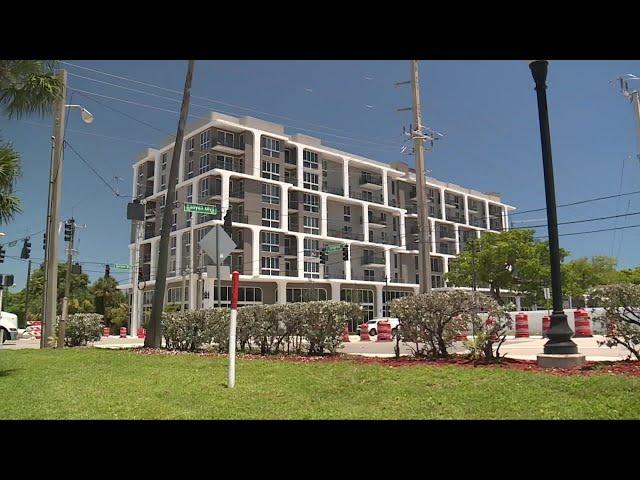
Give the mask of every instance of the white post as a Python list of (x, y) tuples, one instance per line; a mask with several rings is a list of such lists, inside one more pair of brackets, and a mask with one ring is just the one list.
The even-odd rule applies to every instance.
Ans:
[(349, 160), (345, 158), (343, 162), (343, 184), (344, 196), (349, 198)]
[(363, 203), (362, 208), (362, 214), (363, 222), (362, 220), (363, 232), (363, 241), (365, 242), (369, 242), (369, 231), (368, 210), (368, 205)]
[(320, 235), (326, 238), (327, 234), (327, 226), (329, 221), (328, 217), (327, 208), (327, 198), (326, 194), (321, 194), (320, 198), (321, 202), (320, 215)]
[(405, 213), (401, 211), (399, 218), (399, 227), (400, 245), (401, 247), (406, 248), (406, 239), (407, 233), (406, 235), (405, 218)]
[(387, 170), (383, 170), (382, 172), (383, 192), (383, 203), (385, 206), (389, 206), (388, 197), (388, 181)]
[(234, 388), (235, 384), (235, 378), (236, 334), (237, 310), (239, 283), (239, 273), (235, 271), (232, 274), (232, 294), (230, 320), (229, 343), (228, 347), (229, 353), (228, 386), (228, 388)]

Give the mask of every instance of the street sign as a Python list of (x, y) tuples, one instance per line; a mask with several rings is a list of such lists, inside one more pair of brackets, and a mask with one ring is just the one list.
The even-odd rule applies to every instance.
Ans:
[[(236, 243), (229, 236), (220, 225), (217, 225), (213, 228), (199, 241), (199, 245), (206, 254), (213, 259), (213, 265), (223, 264), (222, 263), (236, 247)], [(216, 258), (216, 235), (218, 238), (218, 258)]]
[(187, 212), (199, 213), (210, 214), (217, 214), (219, 208), (215, 205), (202, 204), (188, 203), (184, 203), (184, 211)]
[(548, 300), (549, 298), (550, 300), (550, 289), (549, 287), (545, 287), (543, 288), (544, 292), (544, 298)]
[(330, 245), (326, 247), (326, 252), (329, 253), (341, 252), (343, 249), (344, 244), (337, 244), (333, 245)]
[(117, 262), (114, 266), (115, 269), (120, 270), (131, 270), (132, 266), (133, 265), (125, 264), (119, 264)]
[[(220, 270), (220, 279), (231, 279), (231, 271), (230, 266), (221, 265), (219, 268)], [(216, 271), (218, 267), (214, 265), (213, 266), (209, 265), (206, 269), (207, 277), (215, 279), (217, 275)]]

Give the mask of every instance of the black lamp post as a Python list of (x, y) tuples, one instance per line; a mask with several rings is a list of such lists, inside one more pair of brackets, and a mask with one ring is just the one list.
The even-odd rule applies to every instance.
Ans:
[(561, 284), (560, 253), (558, 236), (556, 202), (549, 125), (546, 92), (546, 81), (548, 66), (547, 60), (536, 60), (529, 63), (536, 86), (543, 161), (548, 231), (551, 267), (551, 283), (553, 306), (553, 311), (551, 315), (551, 325), (548, 334), (549, 339), (544, 346), (544, 353), (561, 355), (578, 353), (577, 345), (571, 339), (573, 332), (569, 326), (563, 308)]

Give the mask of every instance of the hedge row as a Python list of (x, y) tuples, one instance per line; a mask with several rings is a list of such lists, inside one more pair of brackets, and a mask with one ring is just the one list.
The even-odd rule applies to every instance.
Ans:
[[(257, 347), (262, 354), (277, 353), (308, 353), (312, 355), (322, 354), (326, 351), (333, 354), (341, 341), (341, 334), (346, 324), (352, 321), (358, 321), (362, 315), (361, 307), (354, 303), (339, 301), (314, 301), (310, 302), (251, 306), (241, 307), (238, 312), (236, 337), (240, 351), (250, 351)], [(192, 311), (162, 313), (163, 333), (167, 348), (181, 350), (195, 350), (207, 346), (213, 346), (220, 352), (227, 352), (228, 345), (230, 309), (215, 308)]]

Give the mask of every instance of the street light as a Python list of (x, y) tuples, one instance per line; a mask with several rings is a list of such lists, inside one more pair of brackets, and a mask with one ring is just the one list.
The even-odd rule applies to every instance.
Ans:
[(92, 123), (94, 119), (94, 116), (85, 108), (80, 105), (65, 105), (66, 108), (80, 108), (81, 112), (81, 116), (83, 121), (88, 124)]
[(544, 353), (554, 355), (578, 354), (577, 345), (571, 339), (573, 332), (569, 326), (563, 307), (561, 284), (560, 253), (558, 236), (556, 202), (550, 136), (546, 91), (546, 81), (548, 66), (547, 60), (536, 60), (528, 62), (536, 87), (544, 173), (549, 244), (551, 267), (551, 281), (553, 305), (553, 311), (551, 315), (551, 325), (548, 335), (549, 340), (544, 346)]

